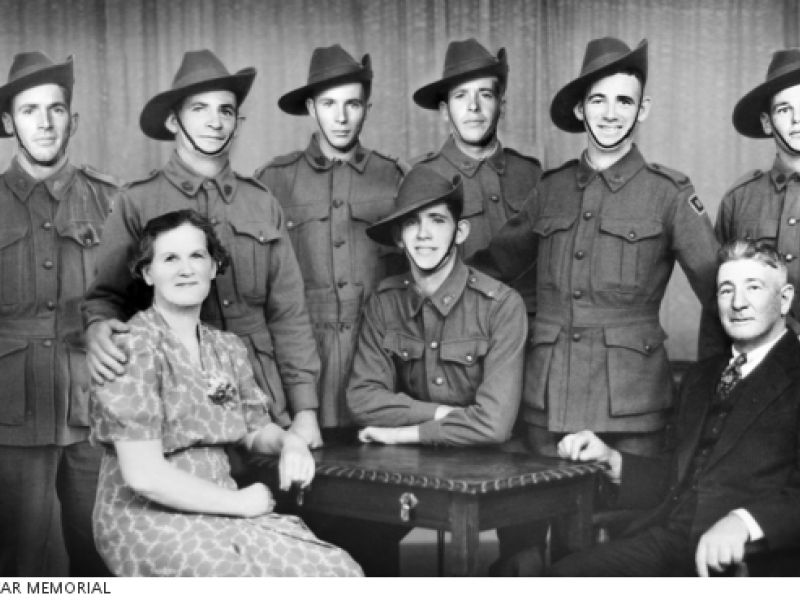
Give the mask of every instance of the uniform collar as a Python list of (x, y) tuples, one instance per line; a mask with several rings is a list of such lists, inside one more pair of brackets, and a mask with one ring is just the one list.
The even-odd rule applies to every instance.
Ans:
[[(312, 168), (317, 171), (327, 171), (343, 161), (328, 159), (323, 153), (320, 147), (319, 140), (319, 131), (312, 134), (311, 139), (304, 153), (307, 161)], [(359, 142), (351, 160), (345, 162), (360, 173), (364, 173), (371, 151), (364, 148)]]
[(179, 156), (176, 149), (172, 154), (163, 171), (166, 178), (179, 190), (188, 197), (195, 197), (201, 187), (216, 187), (226, 203), (231, 203), (235, 195), (237, 184), (237, 179), (228, 161), (225, 166), (214, 178), (207, 178), (194, 172)]
[(452, 135), (451, 134), (439, 153), (466, 177), (470, 178), (474, 176), (483, 162), (488, 165), (500, 175), (504, 173), (506, 165), (506, 157), (502, 145), (498, 139), (496, 151), (491, 155), (483, 159), (477, 160), (465, 154), (458, 148)]
[(16, 156), (12, 161), (7, 173), (7, 179), (16, 196), (22, 201), (26, 201), (34, 187), (39, 183), (43, 183), (53, 199), (59, 202), (65, 197), (72, 184), (77, 169), (68, 161), (54, 174), (43, 180), (34, 179), (21, 165)]
[(586, 187), (596, 175), (603, 178), (607, 186), (614, 192), (619, 190), (645, 166), (645, 162), (635, 143), (631, 147), (628, 153), (615, 163), (603, 171), (596, 171), (589, 162), (586, 150), (581, 156), (576, 176), (578, 187), (582, 189)]
[(800, 181), (800, 174), (799, 174), (784, 164), (777, 154), (772, 168), (769, 173), (772, 182), (777, 191), (783, 191), (790, 180)]
[(457, 256), (453, 269), (447, 278), (436, 292), (431, 296), (427, 298), (419, 293), (413, 283), (413, 279), (410, 274), (403, 282), (407, 290), (407, 307), (411, 316), (417, 316), (426, 300), (429, 300), (442, 316), (446, 317), (458, 301), (462, 294), (466, 285), (469, 273), (461, 258)]

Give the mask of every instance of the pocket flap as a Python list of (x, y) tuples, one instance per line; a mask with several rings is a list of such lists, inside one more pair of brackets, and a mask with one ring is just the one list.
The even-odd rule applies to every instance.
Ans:
[(18, 226), (16, 227), (10, 227), (0, 228), (0, 248), (3, 248), (16, 242), (23, 238), (27, 232), (27, 226)]
[(636, 351), (643, 354), (650, 354), (660, 347), (668, 337), (659, 324), (642, 324), (640, 325), (632, 325), (617, 327), (605, 327), (604, 332), (606, 346), (611, 347), (621, 347)]
[(302, 205), (294, 205), (288, 206), (283, 208), (286, 218), (286, 228), (291, 231), (311, 221), (318, 221), (328, 219), (330, 212), (330, 206), (323, 204), (304, 204)]
[(554, 344), (557, 340), (563, 326), (544, 322), (535, 321), (532, 336), (532, 345), (549, 344)]
[(274, 357), (274, 347), (272, 338), (268, 331), (264, 331), (251, 334), (250, 337), (257, 352), (273, 357)]
[(28, 340), (12, 339), (6, 339), (0, 339), (0, 358), (23, 350), (27, 348), (29, 344)]
[(464, 340), (444, 341), (441, 344), (441, 357), (443, 361), (453, 362), (465, 365), (473, 365), (482, 357), (487, 353), (489, 346), (489, 340), (485, 338), (477, 338)]
[(103, 226), (102, 222), (73, 220), (58, 224), (56, 228), (61, 237), (68, 238), (73, 240), (82, 246), (91, 247), (100, 244), (102, 239)]
[(663, 232), (663, 223), (656, 221), (634, 221), (626, 219), (618, 219), (603, 217), (600, 223), (600, 230), (604, 232), (626, 240), (630, 242), (635, 242), (639, 240), (657, 236)]
[(534, 233), (542, 237), (546, 237), (558, 231), (562, 231), (570, 229), (577, 217), (576, 215), (559, 215), (555, 216), (547, 216), (537, 219), (533, 226)]
[(262, 244), (265, 244), (280, 238), (280, 234), (276, 227), (272, 223), (265, 221), (241, 222), (235, 222), (231, 221), (230, 224), (236, 234), (247, 236)]
[(765, 219), (761, 220), (751, 220), (743, 221), (741, 225), (741, 235), (747, 240), (776, 239), (778, 237), (779, 221), (775, 219)]
[(383, 348), (404, 361), (417, 360), (423, 356), (424, 348), (424, 342), (420, 340), (396, 331), (387, 331), (384, 335), (382, 343)]
[(389, 215), (393, 210), (395, 205), (394, 198), (390, 197), (376, 197), (367, 201), (353, 202), (349, 203), (351, 219), (366, 222), (364, 223), (372, 224)]

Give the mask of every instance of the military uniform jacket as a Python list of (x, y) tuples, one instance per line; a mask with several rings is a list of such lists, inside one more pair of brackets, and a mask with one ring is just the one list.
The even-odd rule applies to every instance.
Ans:
[[(716, 232), (721, 244), (736, 239), (767, 242), (774, 246), (783, 256), (787, 262), (789, 282), (800, 290), (800, 175), (787, 167), (776, 157), (773, 167), (767, 172), (757, 170), (749, 173), (737, 182), (724, 196), (717, 216)], [(796, 321), (800, 318), (800, 294), (795, 293), (791, 314)]]
[(671, 405), (673, 392), (667, 355), (663, 345), (667, 336), (659, 322), (659, 307), (677, 258), (704, 307), (714, 306), (717, 244), (711, 224), (687, 176), (654, 164), (646, 164), (635, 144), (627, 155), (605, 171), (594, 171), (584, 157), (545, 174), (532, 199), (529, 214), (533, 233), (538, 237), (537, 312), (524, 391), (525, 420), (561, 433), (588, 429), (604, 432), (653, 431), (663, 427), (663, 410)]
[[(419, 425), (420, 441), (425, 444), (470, 445), (503, 442), (509, 438), (519, 408), (522, 380), (523, 356), (527, 328), (524, 304), (517, 292), (479, 272), (467, 267), (459, 259), (451, 273), (434, 295), (426, 299), (417, 292), (410, 274), (385, 278), (367, 304), (347, 393), (348, 404), (358, 424), (388, 427)], [(441, 420), (433, 420), (438, 404), (459, 407)]]
[(174, 152), (163, 170), (154, 172), (149, 178), (130, 184), (107, 224), (107, 242), (98, 270), (98, 277), (87, 295), (83, 308), (86, 324), (109, 318), (126, 319), (150, 302), (133, 282), (127, 266), (129, 248), (138, 240), (147, 221), (166, 212), (191, 208), (210, 219), (221, 242), (231, 254), (232, 263), (224, 273), (217, 276), (201, 311), (201, 319), (211, 325), (238, 334), (248, 348), (258, 383), (273, 399), (273, 418), (285, 427), (292, 420), (287, 411), (287, 400), (293, 412), (317, 408), (315, 381), (319, 371), (319, 362), (303, 297), (303, 284), (298, 265), (286, 231), (284, 216), (275, 198), (256, 180), (235, 174), (228, 164), (213, 180), (192, 172)]
[(74, 443), (88, 438), (89, 381), (79, 303), (94, 277), (96, 263), (105, 245), (104, 222), (116, 199), (118, 188), (114, 180), (87, 167), (77, 168), (67, 162), (56, 174), (42, 181), (34, 180), (15, 159), (0, 180), (0, 348), (0, 445), (31, 446)]
[[(524, 207), (526, 198), (534, 188), (542, 173), (539, 161), (498, 144), (498, 150), (485, 160), (475, 160), (459, 150), (451, 136), (439, 152), (430, 152), (417, 160), (450, 180), (456, 175), (460, 175), (463, 181), (464, 203), (463, 217), (470, 221), (471, 227), (469, 236), (462, 247), (462, 256), (468, 258), (477, 251), (487, 247), (493, 235), (498, 232), (506, 221), (514, 216)], [(535, 271), (532, 269), (510, 284), (523, 295), (529, 313), (535, 313)]]
[[(344, 391), (352, 360), (363, 302), (387, 274), (387, 263), (402, 261), (402, 255), (374, 242), (364, 233), (367, 227), (391, 213), (395, 206), (395, 198), (403, 172), (397, 161), (359, 146), (350, 162), (331, 161), (322, 154), (316, 132), (306, 149), (276, 158), (256, 173), (255, 177), (265, 184), (279, 201), (286, 217), (286, 226), (303, 274), (307, 306), (313, 326), (322, 364), (319, 392), (321, 426), (326, 427), (348, 425), (350, 421), (344, 398)], [(392, 264), (393, 272), (398, 272), (396, 265)]]

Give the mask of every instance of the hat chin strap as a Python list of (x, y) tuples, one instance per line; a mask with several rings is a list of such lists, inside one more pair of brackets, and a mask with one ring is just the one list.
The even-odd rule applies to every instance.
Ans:
[(174, 112), (176, 120), (183, 134), (189, 141), (195, 151), (207, 156), (217, 156), (224, 152), (227, 147), (233, 139), (238, 126), (238, 118), (236, 124), (228, 137), (223, 144), (218, 150), (211, 152), (204, 150), (198, 146), (194, 140), (186, 130), (177, 112)]
[(407, 249), (403, 249), (407, 257), (414, 265), (417, 269), (425, 275), (428, 276), (432, 275), (441, 269), (453, 251), (456, 245), (456, 239), (458, 228), (455, 228), (446, 252), (440, 260), (435, 266), (428, 268), (423, 268), (416, 262)]
[[(623, 144), (633, 133), (638, 122), (638, 117), (641, 110), (641, 101), (637, 107), (637, 112), (631, 125), (627, 131), (618, 141), (613, 144), (604, 144), (597, 138), (585, 117), (584, 118), (584, 127), (594, 141), (596, 145), (605, 150), (612, 150), (617, 148)], [(585, 114), (585, 108), (584, 110), (584, 116)]]
[(769, 116), (771, 126), (774, 134), (780, 141), (783, 147), (784, 151), (791, 155), (796, 157), (800, 155), (800, 151), (792, 147), (781, 134), (775, 125), (771, 113)]
[[(37, 159), (24, 144), (18, 133), (18, 129), (15, 121), (13, 115), (11, 117), (13, 126), (14, 134), (18, 144), (29, 162), (38, 166), (45, 167), (53, 167), (66, 155), (66, 151), (70, 138), (67, 134), (59, 149), (52, 159), (46, 160)], [(67, 133), (71, 129), (72, 117), (70, 114), (67, 129)]]

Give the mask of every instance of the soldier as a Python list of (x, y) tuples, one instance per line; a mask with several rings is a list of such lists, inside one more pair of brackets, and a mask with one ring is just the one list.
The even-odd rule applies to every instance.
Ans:
[[(425, 165), (416, 165), (400, 186), (397, 210), (366, 230), (370, 238), (385, 246), (401, 248), (408, 260), (410, 272), (384, 279), (367, 304), (347, 393), (348, 404), (362, 429), (358, 437), (365, 442), (464, 446), (501, 443), (509, 439), (518, 410), (522, 383), (523, 355), (527, 331), (524, 303), (516, 291), (463, 264), (458, 249), (470, 234), (470, 222), (462, 218), (463, 188), (459, 174), (449, 181)], [(378, 527), (371, 525), (353, 529), (353, 539), (345, 546), (370, 575), (396, 575), (397, 545), (408, 529), (394, 525)]]
[(200, 319), (217, 327), (238, 334), (248, 348), (258, 384), (273, 398), (273, 418), (279, 425), (290, 428), (312, 446), (322, 444), (316, 417), (317, 401), (315, 382), (320, 368), (303, 296), (303, 282), (279, 204), (260, 182), (233, 172), (228, 157), (239, 122), (239, 111), (255, 76), (255, 68), (245, 68), (231, 75), (211, 51), (186, 52), (171, 88), (149, 99), (140, 116), (140, 128), (149, 138), (174, 142), (176, 150), (164, 168), (139, 181), (132, 182), (108, 222), (108, 243), (99, 266), (98, 278), (87, 295), (83, 308), (89, 342), (89, 363), (95, 380), (109, 380), (124, 372), (125, 355), (114, 344), (111, 333), (128, 330), (123, 321), (149, 300), (133, 287), (133, 279), (126, 265), (129, 249), (137, 241), (147, 220), (164, 213), (180, 209), (194, 209), (211, 220), (221, 241), (232, 254), (232, 268), (216, 278), (214, 286), (204, 304)]
[[(496, 266), (512, 277), (514, 269), (524, 269), (531, 259), (514, 247), (530, 247), (530, 238), (538, 239), (537, 315), (526, 366), (522, 414), (528, 426), (528, 443), (535, 452), (553, 455), (559, 438), (566, 433), (588, 429), (597, 432), (604, 441), (619, 450), (650, 456), (660, 450), (666, 410), (673, 403), (673, 386), (664, 342), (667, 337), (659, 322), (660, 304), (677, 258), (703, 306), (711, 311), (715, 297), (716, 241), (711, 223), (687, 176), (657, 164), (646, 162), (632, 138), (635, 129), (649, 114), (652, 100), (644, 93), (647, 76), (647, 43), (645, 39), (633, 50), (615, 37), (589, 41), (580, 76), (562, 88), (551, 103), (551, 118), (558, 128), (571, 133), (586, 132), (587, 147), (581, 157), (545, 173), (523, 214), (500, 232), (490, 252)], [(519, 232), (527, 228), (527, 240)]]
[[(462, 247), (463, 256), (468, 258), (475, 252), (486, 247), (492, 237), (508, 219), (516, 215), (524, 205), (525, 199), (540, 178), (542, 170), (539, 161), (502, 145), (497, 137), (497, 126), (504, 111), (508, 77), (508, 66), (505, 49), (501, 48), (495, 58), (474, 37), (466, 40), (451, 42), (447, 48), (442, 78), (418, 89), (413, 95), (414, 102), (424, 109), (437, 110), (450, 129), (450, 136), (438, 152), (429, 152), (415, 161), (426, 165), (451, 180), (456, 173), (462, 177), (464, 192), (464, 210), (462, 216), (470, 221), (472, 231)], [(535, 268), (531, 267), (512, 285), (522, 294), (531, 320), (536, 311), (535, 292)]]
[[(793, 48), (775, 52), (767, 71), (766, 80), (744, 96), (736, 105), (733, 114), (733, 125), (739, 133), (749, 138), (773, 138), (777, 154), (770, 171), (754, 170), (742, 177), (725, 195), (717, 215), (716, 231), (721, 244), (736, 239), (745, 239), (768, 242), (776, 247), (787, 263), (790, 281), (797, 289), (800, 284), (800, 181), (800, 139), (798, 122), (800, 118), (800, 49)], [(800, 293), (794, 297), (789, 320), (790, 326), (800, 333), (797, 321), (800, 316)], [(704, 352), (711, 355), (713, 347)]]
[(57, 496), (61, 506), (62, 530), (72, 576), (103, 576), (109, 574), (94, 547), (91, 520), (102, 450), (88, 445), (89, 382), (79, 303), (94, 277), (96, 261), (105, 245), (104, 223), (119, 191), (115, 180), (88, 167), (75, 168), (67, 157), (68, 142), (77, 129), (78, 114), (70, 112), (74, 78), (72, 57), (59, 64), (40, 52), (28, 52), (15, 55), (6, 84), (0, 90), (3, 129), (0, 137), (16, 137), (17, 151), (8, 169), (0, 178), (0, 343), (0, 528), (0, 576), (52, 576), (45, 569), (51, 512)]
[(355, 348), (363, 302), (387, 273), (392, 256), (365, 235), (366, 227), (389, 214), (394, 209), (394, 199), (403, 171), (397, 160), (362, 146), (359, 137), (369, 111), (372, 74), (368, 53), (359, 64), (338, 45), (315, 49), (312, 55), (307, 84), (282, 96), (277, 105), (289, 115), (310, 115), (318, 126), (306, 149), (278, 157), (257, 171), (255, 176), (277, 197), (286, 216), (289, 234), (303, 274), (306, 300), (321, 360), (321, 371), (317, 389), (320, 402), (319, 418), (325, 438), (352, 436), (352, 420), (346, 407), (344, 394)]

